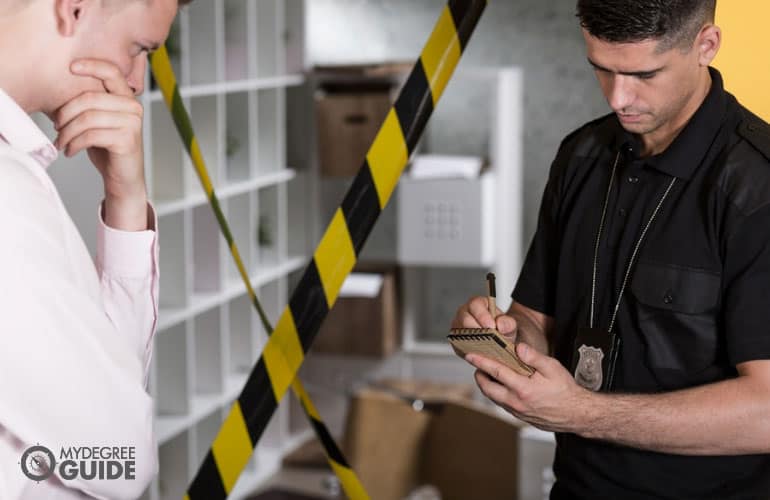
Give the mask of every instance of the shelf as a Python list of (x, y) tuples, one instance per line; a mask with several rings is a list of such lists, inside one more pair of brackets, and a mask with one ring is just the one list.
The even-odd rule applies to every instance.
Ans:
[(214, 412), (225, 407), (237, 398), (244, 386), (248, 377), (247, 371), (229, 375), (225, 380), (224, 390), (220, 394), (197, 395), (193, 396), (190, 405), (190, 412), (184, 415), (172, 416), (160, 415), (156, 417), (156, 425), (155, 430), (158, 443), (162, 444), (174, 438), (185, 430), (193, 426)]
[(190, 371), (191, 367), (188, 361), (188, 348), (190, 347), (186, 333), (184, 324), (180, 324), (160, 336), (156, 336), (155, 354), (153, 358), (157, 372), (157, 384), (156, 411), (158, 415), (183, 415), (189, 413), (191, 396)]
[(250, 17), (250, 6), (246, 0), (225, 0), (224, 7), (225, 37), (225, 80), (242, 80), (247, 78), (250, 74), (249, 68), (250, 52), (248, 21)]
[(250, 104), (249, 94), (245, 92), (226, 94), (226, 130), (225, 147), (226, 155), (224, 180), (228, 183), (239, 182), (250, 178), (252, 164), (250, 146)]
[(285, 47), (285, 72), (290, 73), (301, 72), (305, 65), (305, 57), (304, 53), (305, 41), (304, 27), (306, 15), (304, 1), (302, 0), (284, 0), (284, 17), (286, 29), (284, 33)]
[(285, 444), (277, 449), (257, 449), (256, 456), (256, 469), (243, 472), (236, 483), (228, 498), (232, 500), (238, 500), (245, 499), (264, 483), (277, 473), (281, 467), (283, 458), (313, 436), (313, 431), (308, 429), (286, 439)]
[(184, 150), (171, 116), (163, 104), (155, 102), (150, 108), (152, 154), (150, 155), (152, 167), (152, 174), (151, 183), (153, 199), (159, 202), (184, 197), (183, 168)]
[[(283, 298), (285, 294), (285, 279), (280, 279), (268, 283), (262, 286), (258, 291), (264, 311), (270, 321), (275, 325), (282, 311), (285, 306)], [(261, 322), (257, 321), (256, 330), (258, 333), (257, 340), (260, 344), (265, 342), (269, 333), (265, 331)]]
[(163, 271), (163, 277), (160, 281), (159, 308), (175, 307), (175, 308), (187, 306), (189, 287), (189, 274), (187, 268), (187, 257), (189, 249), (187, 242), (187, 235), (184, 212), (167, 215), (159, 215), (158, 220), (159, 229), (158, 233), (160, 258), (159, 266)]
[[(241, 259), (246, 271), (251, 275), (255, 267), (254, 262), (251, 257), (251, 253), (250, 249), (255, 238), (256, 229), (252, 227), (252, 222), (255, 218), (255, 208), (252, 202), (252, 197), (250, 193), (245, 193), (240, 195), (229, 198), (225, 204), (227, 217), (234, 242), (238, 246)], [(228, 256), (226, 267), (227, 271), (226, 275), (228, 279), (239, 278), (240, 274), (233, 259)]]
[[(220, 184), (216, 181), (222, 177), (217, 167), (222, 164), (225, 153), (225, 135), (221, 127), (224, 120), (224, 99), (219, 96), (195, 96), (187, 99), (186, 103), (190, 112), (190, 116), (195, 128), (195, 134), (203, 159), (209, 170), (209, 174), (215, 186)], [(196, 175), (187, 175), (187, 185), (185, 191), (186, 195), (203, 195), (203, 189)], [(188, 174), (192, 174), (191, 160), (185, 155), (185, 169)]]
[(189, 21), (189, 56), (187, 60), (190, 67), (190, 81), (194, 84), (207, 84), (220, 80), (220, 72), (218, 67), (222, 62), (219, 55), (223, 40), (217, 26), (222, 2), (205, 1), (207, 2), (193, 2), (187, 9), (187, 14)]
[(231, 404), (238, 398), (246, 383), (250, 372), (243, 371), (226, 376), (224, 390), (220, 394), (197, 395), (192, 398), (189, 413), (185, 415), (161, 415), (156, 417), (155, 431), (158, 444), (162, 445), (175, 438), (185, 430), (194, 426), (218, 410), (223, 410), (227, 413)]
[[(288, 182), (296, 177), (296, 171), (290, 168), (283, 168), (276, 171), (259, 175), (251, 179), (233, 183), (216, 190), (217, 197), (222, 201), (232, 197), (258, 189)], [(155, 205), (156, 213), (159, 217), (176, 213), (192, 207), (208, 204), (209, 199), (202, 193), (171, 201), (159, 202)]]
[[(254, 333), (254, 326), (256, 319), (256, 313), (248, 295), (243, 295), (231, 301), (228, 305), (230, 324), (230, 340), (228, 348), (230, 355), (230, 372), (239, 373), (252, 367), (258, 350)], [(260, 300), (264, 298), (259, 294)]]
[[(288, 276), (304, 269), (309, 257), (289, 255), (287, 246), (289, 184), (298, 174), (287, 166), (287, 89), (300, 96), (304, 90), (304, 0), (215, 0), (208, 2), (194, 2), (179, 11), (168, 47), (180, 90), (213, 185), (252, 283), (270, 318), (274, 323), (288, 301)], [(156, 404), (155, 428), (160, 450), (160, 472), (141, 499), (160, 500), (181, 498), (214, 439), (233, 401), (239, 395), (267, 339), (207, 198), (157, 86), (147, 86), (151, 90), (140, 97), (145, 108), (144, 137), (148, 190), (159, 220), (161, 282), (159, 314), (150, 381)], [(287, 406), (280, 405), (244, 471), (242, 486), (265, 477), (280, 466), (283, 451), (293, 446)], [(305, 255), (311, 249), (301, 247), (295, 255)]]
[(220, 230), (212, 210), (207, 205), (201, 205), (193, 208), (192, 212), (193, 222), (193, 272), (192, 279), (193, 293), (210, 293), (220, 291), (224, 282), (221, 262), (224, 245), (220, 236)]
[(223, 421), (223, 416), (221, 411), (216, 411), (205, 417), (195, 425), (195, 447), (193, 457), (194, 471), (200, 467), (210, 448), (212, 443), (216, 436)]
[[(228, 376), (223, 393), (218, 395), (198, 396), (193, 397), (188, 416), (160, 416), (156, 418), (156, 437), (161, 450), (176, 446), (180, 445), (187, 429), (203, 425), (211, 429), (207, 420), (219, 420), (219, 410), (223, 410), (226, 416), (230, 406), (242, 391), (249, 374), (244, 372)], [(236, 495), (247, 494), (273, 475), (280, 468), (283, 457), (298, 447), (314, 435), (312, 429), (306, 429), (284, 440), (285, 444), (278, 448), (274, 448), (259, 446), (255, 462), (256, 467), (246, 471), (242, 474), (229, 498), (240, 498)], [(209, 432), (204, 435), (198, 434), (196, 458), (200, 457), (200, 453), (208, 450), (216, 434)], [(217, 432), (220, 426), (216, 426)]]
[[(266, 77), (252, 78), (241, 80), (195, 85), (180, 87), (180, 94), (182, 98), (200, 97), (251, 91), (276, 89), (300, 86), (305, 82), (305, 77), (301, 74), (291, 74)], [(163, 101), (163, 94), (159, 91), (154, 91), (149, 94), (149, 101), (154, 102)]]
[(279, 207), (277, 186), (262, 189), (259, 191), (257, 231), (258, 254), (259, 264), (264, 266), (269, 265), (273, 265), (278, 260), (280, 240), (279, 231)]
[(280, 157), (282, 153), (279, 145), (281, 138), (279, 130), (283, 128), (281, 107), (284, 93), (282, 89), (269, 89), (256, 91), (257, 109), (257, 159), (256, 164), (258, 173), (267, 173), (284, 162)]
[(217, 394), (224, 390), (225, 378), (225, 361), (224, 348), (225, 344), (222, 327), (222, 319), (219, 308), (214, 308), (195, 317), (194, 324), (194, 349), (195, 353), (194, 386), (194, 396)]
[[(189, 307), (181, 308), (161, 308), (158, 327), (159, 335), (165, 335), (162, 332), (194, 316), (242, 295), (246, 294), (245, 286), (240, 278), (234, 278), (228, 280), (223, 291), (214, 293), (194, 293)], [(307, 257), (291, 257), (274, 266), (258, 268), (251, 278), (253, 288), (258, 287), (301, 269), (307, 264)]]
[(158, 486), (159, 496), (161, 500), (177, 500), (184, 497), (190, 478), (189, 463), (188, 459), (189, 453), (189, 440), (187, 434), (181, 434), (174, 439), (160, 446), (159, 453), (159, 465)]
[(257, 76), (261, 77), (277, 75), (283, 73), (283, 63), (279, 54), (283, 52), (282, 48), (284, 44), (283, 35), (279, 26), (283, 26), (284, 0), (258, 0), (257, 6), (256, 49)]

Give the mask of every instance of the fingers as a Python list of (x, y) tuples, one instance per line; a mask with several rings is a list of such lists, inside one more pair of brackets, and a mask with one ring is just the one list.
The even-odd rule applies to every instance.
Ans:
[(88, 144), (90, 135), (84, 134), (90, 130), (111, 130), (113, 134), (121, 136), (110, 141), (112, 146), (109, 150), (116, 154), (127, 154), (136, 150), (138, 146), (136, 136), (128, 131), (136, 131), (141, 130), (141, 119), (135, 115), (117, 112), (92, 110), (83, 112), (61, 129), (55, 144), (59, 148), (63, 148), (66, 156), (71, 156), (82, 150), (83, 141), (87, 142), (84, 147), (97, 146), (105, 147), (98, 144)]
[(72, 72), (77, 75), (95, 78), (102, 81), (105, 89), (108, 93), (125, 96), (133, 96), (134, 92), (128, 84), (125, 77), (117, 66), (109, 62), (96, 59), (81, 59), (74, 61), (71, 67)]
[(483, 371), (477, 370), (474, 375), (475, 380), (482, 393), (488, 398), (499, 406), (518, 418), (523, 419), (523, 413), (525, 409), (523, 403), (515, 392), (491, 377)]
[[(487, 297), (474, 297), (467, 305), (468, 314), (473, 318), (477, 326), (474, 327), (489, 328), (495, 328), (496, 326), (495, 320), (489, 309), (489, 303)], [(500, 314), (500, 310), (496, 309), (496, 315)]]
[(486, 313), (486, 317), (482, 311), (481, 317), (477, 316), (478, 311), (472, 311), (472, 304), (480, 298), (475, 298), (470, 301), (459, 308), (452, 323), (452, 328), (487, 328), (490, 326), (483, 326), (488, 325), (491, 320), (488, 311)]
[[(73, 156), (86, 147), (96, 146), (107, 147), (102, 144), (110, 144), (110, 152), (117, 154), (127, 154), (138, 151), (141, 147), (141, 135), (143, 116), (143, 107), (134, 97), (112, 95), (104, 92), (85, 92), (67, 103), (54, 114), (54, 125), (59, 133), (55, 143), (57, 148), (64, 150), (66, 156)], [(117, 136), (108, 140), (101, 134), (85, 134), (90, 130), (110, 130)], [(98, 137), (97, 144), (90, 141), (94, 137)]]
[(54, 116), (54, 125), (56, 129), (60, 131), (70, 123), (74, 119), (88, 110), (97, 110), (117, 112), (135, 115), (141, 119), (143, 116), (143, 106), (133, 97), (116, 96), (101, 92), (86, 92), (68, 102), (57, 111)]
[(508, 389), (497, 381), (491, 378), (488, 374), (481, 370), (477, 370), (474, 375), (475, 380), (482, 393), (488, 398), (498, 404), (507, 406), (508, 393)]
[(507, 315), (499, 315), (496, 319), (496, 327), (499, 332), (504, 335), (514, 340), (517, 329), (517, 324), (516, 320), (512, 317)]
[(496, 319), (491, 315), (488, 308), (488, 299), (485, 297), (475, 297), (459, 308), (452, 322), (451, 328), (495, 328), (501, 333), (509, 337), (514, 337), (517, 328), (517, 324), (515, 319), (509, 316), (505, 315), (498, 309)]
[(537, 349), (532, 348), (522, 341), (516, 347), (518, 356), (522, 361), (530, 366), (546, 378), (551, 378), (557, 374), (557, 371), (563, 370), (562, 365), (555, 359), (547, 356), (537, 351)]
[(478, 319), (473, 315), (470, 309), (471, 304), (480, 298), (476, 297), (467, 303), (462, 305), (457, 311), (451, 325), (452, 328), (482, 328), (482, 326)]
[(470, 354), (464, 359), (479, 370), (485, 373), (509, 390), (516, 391), (520, 390), (529, 378), (518, 374), (504, 365), (498, 362), (482, 356), (473, 354)]
[(114, 129), (88, 129), (73, 139), (66, 148), (66, 156), (73, 156), (83, 150), (94, 147), (105, 149), (114, 154), (121, 155), (127, 155), (132, 153), (137, 149), (135, 145), (129, 143), (122, 138), (125, 135)]

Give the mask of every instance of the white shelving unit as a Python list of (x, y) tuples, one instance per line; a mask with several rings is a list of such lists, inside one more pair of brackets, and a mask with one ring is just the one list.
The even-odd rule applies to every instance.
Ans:
[[(286, 90), (303, 84), (304, 0), (210, 0), (195, 2), (179, 11), (168, 46), (182, 95), (221, 204), (255, 289), (274, 323), (288, 300), (288, 275), (305, 267), (307, 256), (287, 254), (287, 184), (295, 178), (295, 171), (286, 165)], [(161, 284), (159, 321), (149, 389), (156, 402), (156, 432), (159, 445), (160, 474), (141, 498), (148, 500), (180, 500), (199, 467), (231, 405), (240, 392), (267, 339), (205, 197), (160, 94), (149, 85), (142, 99), (145, 109), (146, 176), (151, 197), (159, 218)], [(238, 499), (276, 471), (285, 452), (308, 435), (289, 431), (288, 410), (282, 405), (274, 417), (232, 497)]]
[[(466, 69), (458, 72), (453, 79), (474, 83), (489, 89), (489, 148), (487, 153), (491, 169), (474, 181), (445, 179), (438, 183), (424, 183), (418, 180), (403, 179), (399, 196), (402, 222), (412, 211), (415, 216), (423, 217), (423, 206), (403, 205), (404, 186), (414, 193), (417, 186), (426, 191), (426, 201), (439, 200), (442, 205), (475, 206), (483, 216), (471, 211), (457, 214), (461, 226), (459, 240), (464, 247), (473, 247), (472, 242), (463, 241), (463, 231), (481, 240), (478, 252), (465, 255), (469, 248), (463, 248), (461, 252), (446, 252), (452, 258), (457, 258), (462, 264), (443, 263), (429, 254), (408, 262), (401, 261), (404, 294), (403, 347), (407, 353), (444, 356), (453, 359), (455, 355), (445, 339), (446, 329), (458, 306), (472, 296), (484, 293), (484, 277), (487, 271), (495, 272), (497, 278), (498, 306), (505, 311), (511, 304), (510, 294), (514, 287), (523, 261), (523, 129), (523, 72), (516, 67)], [(452, 197), (445, 199), (446, 193), (430, 193), (430, 189), (445, 188), (452, 185)], [(489, 224), (491, 229), (482, 231), (470, 226)], [(445, 215), (440, 213), (425, 216), (440, 221)], [(444, 98), (454, 98), (451, 83)], [(412, 233), (400, 230), (399, 238)], [(414, 227), (422, 228), (422, 218)], [(466, 181), (468, 186), (456, 188)]]

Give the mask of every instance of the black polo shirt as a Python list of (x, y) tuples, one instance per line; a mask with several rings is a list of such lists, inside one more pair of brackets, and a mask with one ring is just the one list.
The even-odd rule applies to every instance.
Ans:
[[(724, 88), (719, 72), (711, 70), (713, 86), (705, 101), (670, 147), (655, 157), (639, 158), (637, 140), (622, 129), (614, 113), (588, 124), (565, 138), (552, 167), (541, 207), (538, 228), (513, 295), (514, 300), (556, 319), (557, 326), (553, 344), (554, 356), (571, 371), (577, 327), (588, 325), (596, 237), (616, 155), (621, 155), (609, 199), (605, 227), (599, 250), (596, 302), (596, 324), (606, 331), (629, 259), (643, 229), (672, 179), (677, 179), (642, 244), (618, 312), (615, 329), (622, 340), (612, 391), (631, 393), (649, 393), (688, 388), (737, 376), (736, 364), (770, 357), (770, 127), (741, 106)], [(558, 479), (551, 498), (654, 498), (691, 499), (770, 498), (770, 456), (702, 457), (678, 456), (642, 451), (561, 433), (558, 437), (554, 470)]]

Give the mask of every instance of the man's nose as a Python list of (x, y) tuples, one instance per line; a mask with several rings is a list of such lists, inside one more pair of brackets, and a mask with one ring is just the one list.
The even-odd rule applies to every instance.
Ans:
[(131, 71), (128, 76), (127, 81), (135, 96), (139, 96), (144, 92), (145, 75), (147, 64), (147, 56), (143, 54), (134, 64)]
[(633, 83), (630, 77), (622, 75), (615, 75), (612, 80), (607, 98), (610, 106), (615, 112), (620, 112), (632, 106), (636, 96), (633, 87)]

